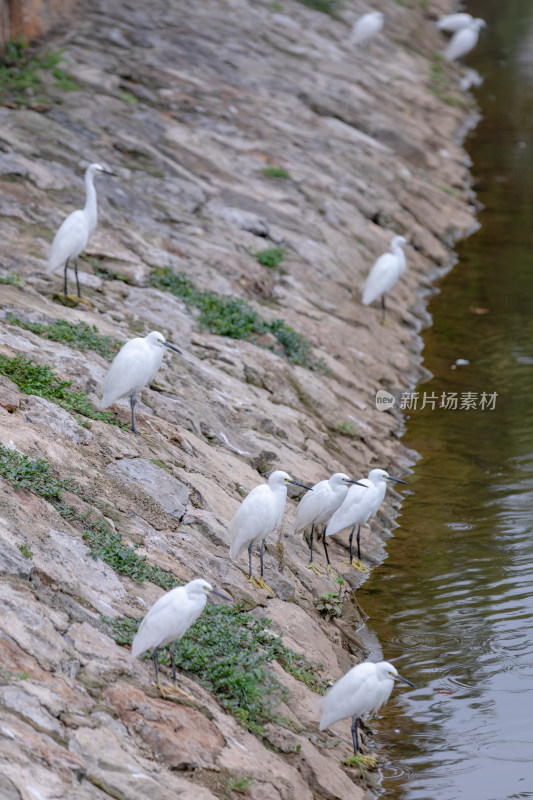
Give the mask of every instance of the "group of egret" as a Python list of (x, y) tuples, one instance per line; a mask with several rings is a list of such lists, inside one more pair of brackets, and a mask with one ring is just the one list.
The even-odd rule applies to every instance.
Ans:
[[(235, 562), (246, 548), (249, 560), (248, 580), (257, 586), (272, 591), (264, 581), (263, 568), (263, 556), (266, 537), (280, 526), (285, 506), (288, 484), (295, 484), (308, 490), (299, 503), (293, 530), (294, 534), (310, 529), (310, 568), (319, 572), (313, 561), (313, 542), (315, 527), (323, 526), (323, 542), (328, 568), (330, 564), (326, 538), (346, 528), (352, 528), (349, 539), (350, 555), (349, 565), (363, 571), (367, 569), (361, 562), (360, 537), (361, 525), (367, 524), (382, 504), (386, 489), (387, 481), (406, 482), (389, 475), (384, 469), (372, 469), (366, 479), (354, 480), (344, 473), (337, 473), (311, 487), (293, 479), (285, 472), (277, 470), (270, 475), (267, 483), (256, 487), (246, 496), (229, 525), (229, 533), (231, 541), (230, 558)], [(260, 546), (260, 581), (252, 578), (252, 551), (254, 544)], [(353, 558), (353, 535), (357, 526), (357, 562)]]
[(462, 12), (453, 14), (440, 18), (436, 24), (437, 28), (444, 32), (453, 34), (451, 39), (444, 53), (445, 60), (450, 61), (458, 60), (469, 53), (477, 44), (481, 28), (486, 27), (486, 22), (481, 18), (474, 18), (468, 13)]

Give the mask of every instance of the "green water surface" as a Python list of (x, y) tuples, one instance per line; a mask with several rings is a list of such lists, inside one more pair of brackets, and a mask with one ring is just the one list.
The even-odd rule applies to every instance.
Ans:
[[(525, 0), (471, 0), (467, 10), (488, 20), (477, 49), (465, 60), (485, 78), (482, 86), (474, 90), (483, 118), (465, 142), (473, 162), (474, 189), (484, 208), (479, 213), (480, 230), (457, 247), (459, 263), (440, 285), (441, 292), (429, 303), (434, 325), (424, 333), (424, 363), (435, 377), (419, 388), (419, 408), (410, 410), (404, 442), (422, 455), (410, 478), (399, 527), (387, 544), (388, 558), (359, 591), (359, 601), (369, 616), (367, 626), (378, 638), (385, 658), (394, 658), (400, 672), (417, 684), (417, 690), (397, 689), (378, 720), (372, 746), (388, 760), (383, 770), (384, 796), (404, 800), (507, 800), (533, 796), (533, 1)], [(459, 400), (467, 393), (478, 408), (420, 408), (423, 392), (438, 398), (456, 392)], [(494, 409), (479, 407), (483, 395), (493, 395)], [(453, 368), (458, 358), (470, 362)]]

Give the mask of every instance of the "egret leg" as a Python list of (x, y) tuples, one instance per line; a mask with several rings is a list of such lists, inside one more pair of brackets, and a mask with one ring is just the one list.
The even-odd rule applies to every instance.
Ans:
[(248, 580), (251, 580), (252, 576), (252, 554), (253, 542), (251, 542), (248, 548), (249, 562), (249, 573)]
[(272, 595), (276, 595), (275, 594), (274, 590), (265, 583), (263, 575), (263, 561), (265, 540), (263, 539), (261, 543), (260, 552), (260, 579), (257, 581), (252, 581), (258, 588), (262, 588), (268, 590)]
[(81, 298), (81, 294), (79, 281), (78, 274), (78, 260), (77, 256), (74, 260), (74, 267), (76, 280), (77, 290), (77, 295), (80, 300)]
[(136, 401), (135, 396), (135, 392), (131, 395), (130, 400), (130, 402), (132, 418), (132, 430), (134, 433), (138, 433), (138, 431), (136, 427), (135, 416), (135, 405)]
[(171, 656), (171, 660), (172, 674), (173, 682), (176, 687), (177, 683), (177, 680), (175, 660), (175, 652), (176, 642), (174, 642), (171, 648), (170, 652)]
[(324, 551), (326, 556), (327, 564), (328, 568), (330, 565), (330, 560), (327, 546), (326, 535), (325, 531), (324, 529), (323, 536), (323, 543)]
[(70, 258), (67, 258), (64, 270), (64, 295), (67, 296), (67, 271)]
[(350, 555), (350, 561), (344, 563), (347, 563), (354, 568), (360, 571), (365, 572), (369, 571), (369, 568), (364, 565), (361, 560), (360, 541), (360, 535), (361, 525), (359, 524), (357, 532), (357, 547), (358, 557), (357, 561), (353, 561), (353, 537), (355, 529), (355, 524), (352, 528), (349, 539)]
[(357, 715), (354, 715), (351, 728), (354, 753), (361, 752), (358, 735), (358, 727), (357, 725), (358, 719)]
[(315, 574), (321, 572), (320, 568), (316, 566), (313, 562), (313, 549), (314, 527), (314, 522), (312, 525), (310, 539), (310, 562), (307, 568), (312, 570)]
[(383, 294), (381, 299), (382, 313), (382, 325), (386, 325), (386, 303), (385, 294)]
[(159, 688), (159, 669), (157, 657), (158, 651), (158, 647), (154, 648), (152, 656), (153, 658), (155, 670), (156, 682), (156, 683)]

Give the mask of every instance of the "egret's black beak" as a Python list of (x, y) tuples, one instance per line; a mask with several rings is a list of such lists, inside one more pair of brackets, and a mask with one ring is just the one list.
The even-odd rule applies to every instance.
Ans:
[(365, 488), (369, 488), (366, 486), (367, 485), (355, 480), (349, 480), (344, 482), (354, 485), (357, 485), (361, 486)]
[(215, 589), (211, 589), (213, 590), (210, 590), (209, 594), (213, 594), (227, 601), (232, 602), (232, 598), (229, 597), (223, 594), (217, 590)]
[(410, 686), (414, 688), (416, 688), (415, 684), (414, 684), (400, 675), (398, 675), (394, 676), (395, 679), (401, 681)]
[(106, 169), (102, 169), (101, 172), (108, 175), (112, 176), (117, 177), (117, 174), (111, 171)]
[(388, 476), (387, 479), (395, 482), (407, 485), (407, 482), (403, 480), (390, 476)]
[(163, 345), (171, 349), (181, 355), (183, 353), (178, 348), (171, 344), (165, 341), (166, 342), (162, 342)]
[(310, 487), (304, 484), (292, 479), (290, 479), (286, 482), (299, 486), (308, 490), (312, 490), (312, 487)]

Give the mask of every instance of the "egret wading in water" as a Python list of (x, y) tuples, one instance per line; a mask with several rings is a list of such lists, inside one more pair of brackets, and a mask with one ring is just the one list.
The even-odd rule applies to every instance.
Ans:
[(162, 362), (165, 347), (181, 354), (179, 349), (165, 340), (164, 336), (159, 331), (152, 331), (145, 338), (137, 337), (130, 340), (123, 346), (112, 362), (103, 382), (103, 393), (102, 408), (105, 409), (117, 400), (126, 397), (130, 397), (130, 401), (132, 421), (132, 431), (138, 433), (135, 422), (135, 412), (136, 394), (151, 383)]
[[(372, 469), (367, 478), (361, 480), (358, 486), (351, 486), (348, 490), (345, 499), (340, 507), (332, 516), (326, 528), (324, 539), (324, 545), (329, 565), (329, 558), (326, 545), (326, 538), (348, 527), (352, 526), (349, 539), (350, 557), (349, 565), (361, 571), (368, 571), (367, 567), (362, 564), (360, 546), (360, 532), (362, 524), (366, 524), (377, 511), (382, 504), (386, 491), (387, 481), (393, 481), (398, 483), (407, 484), (403, 480), (391, 476), (383, 469)], [(357, 525), (357, 562), (353, 561), (353, 536)]]
[[(238, 510), (229, 525), (228, 529), (231, 540), (230, 557), (232, 561), (236, 561), (244, 550), (248, 549), (249, 563), (248, 581), (258, 588), (264, 588), (274, 594), (273, 590), (264, 582), (263, 573), (263, 566), (264, 546), (267, 535), (276, 529), (281, 522), (286, 502), (287, 484), (293, 484), (310, 490), (310, 487), (293, 479), (284, 471), (276, 470), (270, 476), (267, 483), (256, 487), (245, 497)], [(255, 544), (260, 544), (260, 580), (252, 578), (252, 549)]]
[(326, 524), (345, 499), (349, 486), (353, 484), (362, 485), (351, 479), (343, 473), (335, 473), (329, 479), (321, 481), (313, 486), (311, 491), (307, 492), (299, 503), (292, 533), (298, 534), (311, 526), (310, 543), (310, 561), (308, 568), (319, 571), (313, 563), (313, 539), (315, 526)]
[(382, 312), (382, 322), (385, 323), (386, 307), (386, 294), (395, 284), (406, 268), (405, 256), (402, 248), (408, 243), (403, 236), (395, 236), (392, 240), (390, 246), (390, 252), (383, 254), (375, 261), (365, 282), (362, 298), (362, 304), (368, 305), (381, 296)]
[(173, 681), (177, 691), (188, 696), (185, 692), (177, 687), (177, 682), (175, 660), (175, 649), (176, 643), (196, 621), (203, 611), (209, 595), (214, 594), (226, 600), (232, 599), (214, 589), (210, 583), (203, 579), (194, 579), (183, 586), (172, 589), (160, 597), (147, 613), (140, 625), (132, 644), (132, 657), (138, 657), (147, 650), (153, 649), (153, 658), (157, 686), (162, 691), (159, 680), (159, 670), (157, 656), (159, 648), (171, 643), (174, 643), (170, 650)]
[(345, 718), (352, 717), (352, 724), (351, 729), (354, 755), (352, 763), (373, 765), (374, 760), (367, 757), (361, 756), (357, 726), (358, 718), (365, 714), (377, 712), (390, 696), (395, 681), (401, 681), (415, 688), (414, 684), (399, 675), (395, 667), (390, 662), (382, 661), (377, 663), (367, 662), (360, 663), (352, 668), (329, 689), (321, 700), (320, 704), (322, 712), (320, 723), (320, 731)]
[(78, 258), (85, 248), (90, 235), (95, 230), (97, 223), (97, 198), (94, 183), (95, 175), (100, 173), (115, 176), (113, 172), (94, 162), (88, 166), (85, 172), (86, 199), (84, 208), (73, 212), (67, 216), (55, 234), (52, 245), (47, 267), (47, 273), (51, 274), (64, 265), (64, 294), (67, 295), (67, 270), (69, 261), (73, 260), (77, 289), (77, 297), (81, 298), (78, 274)]
[(352, 28), (350, 40), (351, 44), (363, 44), (382, 30), (384, 22), (384, 15), (380, 12), (375, 11), (364, 14), (357, 19)]
[(486, 25), (482, 18), (477, 18), (467, 25), (459, 29), (452, 37), (444, 53), (444, 57), (446, 61), (451, 61), (460, 59), (471, 51), (476, 45), (478, 41), (480, 29)]
[(454, 33), (476, 21), (479, 23), (479, 27), (487, 27), (486, 22), (481, 18), (474, 19), (471, 14), (465, 12), (461, 12), (445, 16), (439, 19), (434, 25), (440, 30), (449, 33)]

